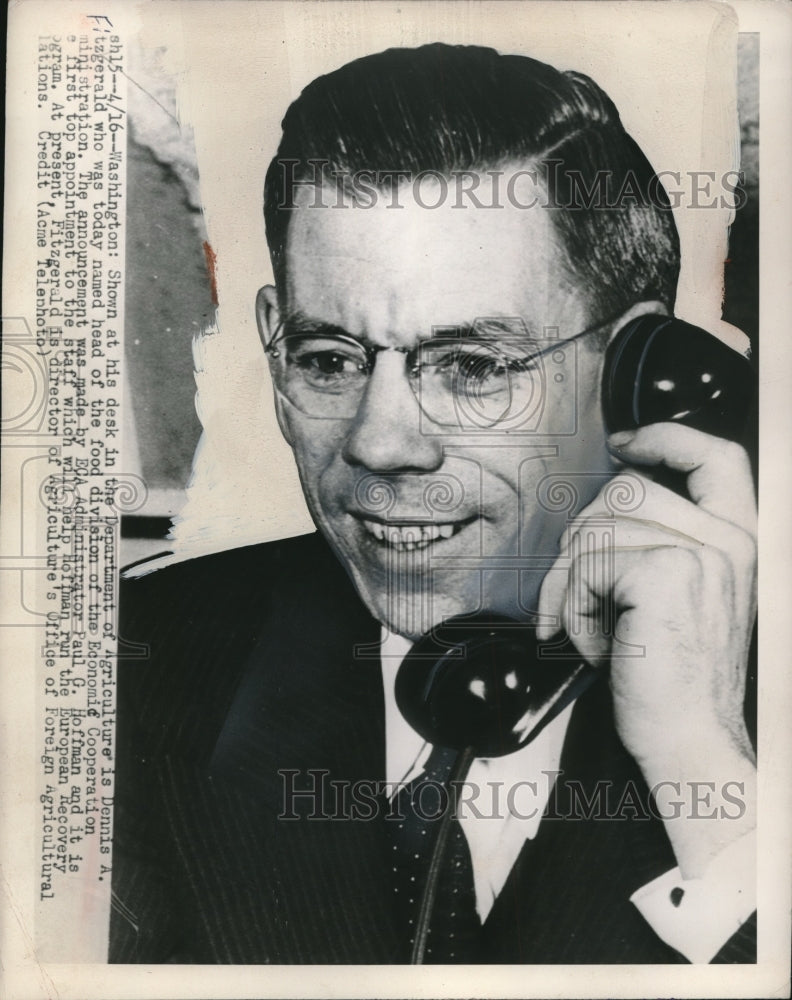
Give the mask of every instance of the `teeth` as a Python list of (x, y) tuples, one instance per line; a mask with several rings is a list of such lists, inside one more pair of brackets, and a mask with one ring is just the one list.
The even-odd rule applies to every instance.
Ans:
[(384, 527), (381, 523), (366, 521), (364, 519), (364, 525), (368, 531), (381, 541), (384, 539)]
[(363, 520), (363, 524), (367, 531), (380, 541), (406, 551), (423, 548), (440, 539), (449, 539), (458, 529), (458, 525), (453, 523), (445, 524), (418, 524), (386, 525), (379, 522)]

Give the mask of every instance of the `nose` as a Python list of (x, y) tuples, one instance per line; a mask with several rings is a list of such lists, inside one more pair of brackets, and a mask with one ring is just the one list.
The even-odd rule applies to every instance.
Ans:
[(364, 467), (373, 472), (435, 471), (442, 464), (443, 454), (440, 439), (427, 431), (427, 421), (422, 416), (417, 400), (408, 382), (403, 354), (395, 351), (383, 351), (378, 356), (356, 415), (350, 427), (344, 447), (344, 458), (350, 464)]

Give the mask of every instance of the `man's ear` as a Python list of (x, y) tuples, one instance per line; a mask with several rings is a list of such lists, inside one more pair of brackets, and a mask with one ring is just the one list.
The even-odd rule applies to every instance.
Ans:
[[(274, 286), (268, 285), (259, 289), (256, 298), (256, 316), (259, 333), (262, 343), (265, 347), (271, 342), (277, 331), (280, 321), (280, 315), (277, 292)], [(281, 432), (288, 444), (292, 446), (292, 437), (289, 427), (283, 399), (273, 385), (273, 391), (276, 415)]]
[(260, 337), (265, 347), (272, 339), (280, 322), (277, 291), (273, 285), (266, 285), (259, 289), (256, 298), (256, 317)]
[(659, 315), (668, 316), (668, 310), (664, 303), (657, 300), (650, 300), (637, 303), (632, 306), (621, 315), (617, 320), (612, 323), (609, 339), (609, 343), (619, 331), (629, 323), (640, 316), (647, 315)]
[[(739, 353), (750, 358), (751, 343), (749, 338), (743, 331), (722, 319), (708, 316), (702, 318), (694, 315), (686, 317), (687, 322), (700, 326)], [(668, 309), (662, 302), (651, 300), (638, 303), (625, 312), (612, 326), (609, 337), (609, 343), (619, 330), (638, 317), (644, 315), (656, 315), (669, 316)]]

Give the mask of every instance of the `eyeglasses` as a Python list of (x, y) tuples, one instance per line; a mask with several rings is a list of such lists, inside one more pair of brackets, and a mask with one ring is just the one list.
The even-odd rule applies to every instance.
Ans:
[(330, 419), (354, 419), (365, 393), (379, 353), (391, 350), (405, 355), (406, 376), (421, 409), (428, 419), (439, 426), (477, 429), (506, 426), (510, 429), (527, 422), (543, 404), (547, 378), (542, 360), (543, 356), (604, 326), (590, 327), (568, 338), (539, 341), (529, 336), (523, 320), (498, 318), (484, 323), (479, 320), (472, 327), (436, 328), (432, 337), (411, 348), (371, 345), (342, 333), (310, 332), (290, 332), (285, 323), (266, 347), (275, 387), (293, 406), (311, 417)]

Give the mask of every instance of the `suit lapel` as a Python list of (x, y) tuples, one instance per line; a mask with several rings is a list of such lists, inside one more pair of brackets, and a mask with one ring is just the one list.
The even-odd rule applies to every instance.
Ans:
[(315, 564), (310, 595), (295, 593), (286, 580), (246, 661), (235, 696), (204, 771), (171, 757), (165, 778), (172, 825), (191, 874), (191, 887), (209, 948), (222, 961), (240, 963), (300, 961), (309, 962), (388, 962), (396, 952), (390, 899), (381, 886), (387, 860), (381, 810), (372, 818), (350, 818), (351, 790), (368, 781), (371, 788), (384, 779), (384, 709), (379, 659), (355, 657), (356, 645), (377, 643), (380, 629), (350, 590), (347, 580)]

